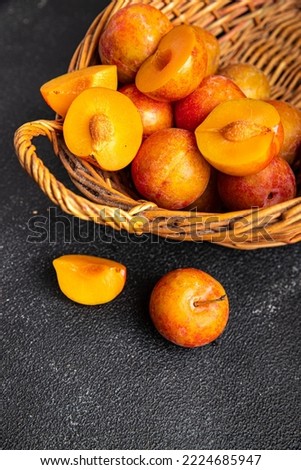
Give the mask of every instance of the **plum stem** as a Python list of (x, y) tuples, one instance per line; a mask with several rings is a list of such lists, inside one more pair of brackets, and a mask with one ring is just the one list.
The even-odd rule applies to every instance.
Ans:
[(193, 302), (194, 307), (199, 307), (208, 304), (216, 302), (224, 301), (226, 299), (227, 295), (225, 294), (224, 293), (221, 297), (213, 299), (205, 300), (197, 300)]

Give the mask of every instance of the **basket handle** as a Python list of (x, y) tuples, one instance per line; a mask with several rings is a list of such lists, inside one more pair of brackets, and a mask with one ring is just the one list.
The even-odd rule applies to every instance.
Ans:
[(31, 140), (39, 136), (46, 136), (52, 144), (55, 153), (58, 154), (58, 134), (62, 132), (62, 124), (54, 120), (38, 120), (30, 122), (24, 124), (16, 130), (14, 137), (14, 144), (17, 156), (22, 166), (40, 187), (45, 194), (57, 205), (65, 212), (84, 220), (90, 220), (97, 223), (109, 225), (113, 228), (119, 230), (123, 228), (129, 230), (133, 231), (131, 224), (131, 214), (120, 209), (118, 212), (113, 208), (90, 201), (75, 193), (67, 188), (59, 181), (55, 177), (44, 164), (37, 154), (36, 149)]

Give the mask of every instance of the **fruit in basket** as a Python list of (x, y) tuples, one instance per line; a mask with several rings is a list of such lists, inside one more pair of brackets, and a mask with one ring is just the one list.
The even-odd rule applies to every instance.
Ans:
[(276, 155), (272, 160), (267, 167), (255, 174), (251, 175), (239, 177), (218, 173), (218, 190), (221, 198), (225, 206), (228, 210), (240, 210), (249, 209), (253, 207), (267, 207), (292, 199), (296, 196), (296, 181), (295, 176), (289, 164), (282, 158)]
[(222, 102), (233, 99), (237, 99), (245, 97), (244, 93), (241, 91), (233, 81), (220, 75), (211, 75), (204, 78), (196, 90), (186, 97), (176, 102), (174, 108), (175, 120), (177, 127), (194, 131), (199, 124), (205, 119), (216, 106)]
[(125, 83), (133, 82), (137, 71), (140, 66), (155, 50), (162, 36), (168, 32), (173, 27), (167, 16), (153, 6), (141, 3), (130, 4), (119, 10), (112, 16), (104, 31), (101, 35), (99, 43), (99, 55), (103, 64), (116, 64), (118, 71), (118, 78), (120, 82)]
[(180, 25), (175, 27), (164, 36), (159, 43), (155, 53), (143, 62), (137, 73), (135, 81), (137, 87), (141, 92), (154, 99), (161, 101), (174, 101), (182, 98), (188, 95), (197, 88), (203, 78), (206, 74), (207, 62), (207, 53), (203, 39), (197, 29), (192, 26), (186, 25)]
[(40, 91), (47, 104), (57, 113), (61, 116), (64, 117), (72, 101), (85, 89), (93, 87), (103, 87), (115, 90), (117, 89), (117, 68), (113, 65), (95, 65), (58, 76), (43, 84)]
[(143, 129), (141, 118), (138, 110), (131, 100), (126, 96), (120, 92), (104, 88), (91, 88), (82, 92), (71, 104), (66, 115), (63, 127), (63, 131), (65, 142), (69, 150), (77, 156), (84, 158), (90, 156), (94, 157), (101, 168), (105, 170), (112, 171), (120, 170), (129, 164), (136, 154), (142, 141)]
[(196, 140), (201, 153), (212, 166), (224, 173), (236, 176), (243, 176), (256, 173), (265, 168), (275, 155), (279, 153), (283, 140), (283, 127), (281, 123), (279, 114), (274, 107), (264, 101), (242, 98), (242, 99), (227, 101), (219, 104), (195, 130)]
[(151, 318), (156, 328), (160, 334), (168, 340), (182, 347), (193, 348), (205, 345), (217, 339), (222, 333), (227, 325), (229, 314), (229, 304), (226, 292), (222, 285), (214, 278), (208, 274), (198, 269), (192, 268), (181, 268), (172, 271), (164, 275), (155, 286), (151, 295), (149, 308)]
[(158, 131), (147, 138), (142, 144), (137, 154), (132, 163), (131, 173), (134, 184), (136, 188), (142, 196), (155, 203), (161, 207), (167, 209), (180, 209), (186, 207), (200, 196), (205, 190), (209, 180), (210, 174), (210, 167), (200, 153), (197, 147), (193, 132), (181, 129), (171, 128)]
[(111, 260), (87, 255), (71, 254), (62, 256), (52, 261), (57, 275), (58, 283), (61, 290), (68, 298), (78, 303), (88, 305), (96, 305), (110, 302), (120, 294), (124, 287), (126, 279), (126, 267), (118, 262)]
[(120, 88), (119, 91), (127, 96), (136, 106), (141, 116), (143, 127), (143, 132), (144, 136), (148, 136), (156, 131), (166, 128), (169, 128), (173, 126), (173, 113), (172, 104), (168, 102), (160, 102), (149, 97), (140, 92), (134, 84), (128, 84)]
[(223, 206), (221, 199), (218, 192), (217, 185), (217, 176), (218, 172), (211, 166), (210, 173), (210, 178), (207, 186), (205, 190), (201, 196), (191, 204), (187, 208), (187, 210), (191, 210), (199, 212), (205, 212), (209, 213), (222, 212)]
[(284, 140), (279, 155), (286, 160), (289, 164), (293, 163), (297, 155), (298, 151), (301, 151), (301, 111), (295, 107), (284, 101), (278, 100), (268, 100), (267, 102), (273, 105), (279, 113), (280, 117), (284, 130)]
[(268, 79), (262, 70), (255, 66), (250, 64), (244, 63), (237, 63), (233, 64), (229, 64), (224, 67), (220, 69), (218, 73), (227, 77), (234, 81), (249, 99), (250, 98), (262, 100), (269, 98), (270, 94), (270, 85)]
[(206, 75), (215, 74), (217, 70), (219, 65), (220, 53), (220, 48), (219, 43), (216, 37), (208, 31), (198, 26), (194, 26), (198, 31), (204, 42), (207, 53), (208, 58), (207, 62)]

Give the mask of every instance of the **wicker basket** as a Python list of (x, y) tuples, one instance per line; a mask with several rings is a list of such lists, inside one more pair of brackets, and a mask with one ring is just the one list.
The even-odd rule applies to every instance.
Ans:
[[(62, 122), (57, 115), (55, 121), (39, 120), (24, 124), (15, 132), (15, 149), (21, 164), (51, 200), (67, 213), (86, 220), (92, 220), (96, 223), (109, 225), (115, 229), (137, 234), (150, 233), (177, 240), (203, 240), (238, 249), (252, 249), (278, 246), (301, 241), (301, 197), (264, 209), (256, 209), (217, 214), (200, 213), (184, 211), (170, 211), (157, 207), (154, 203), (142, 200), (135, 194), (127, 170), (114, 173), (101, 171), (88, 162), (77, 158), (67, 150), (62, 137)], [(272, 89), (272, 98), (285, 100), (298, 107), (301, 103), (300, 71), (301, 67), (301, 17), (300, 0), (242, 0), (238, 1), (216, 0), (142, 0), (162, 10), (175, 24), (188, 23), (205, 27), (219, 39), (221, 50), (221, 65), (231, 62), (247, 62), (258, 66), (268, 75)], [(79, 69), (100, 62), (97, 51), (99, 38), (112, 14), (130, 2), (126, 0), (114, 0), (95, 19), (71, 59), (69, 71)], [(50, 173), (37, 155), (32, 139), (40, 135), (45, 136), (51, 141), (55, 153), (61, 160), (74, 184), (79, 190), (80, 194), (70, 191)], [(300, 161), (295, 164), (300, 195)]]

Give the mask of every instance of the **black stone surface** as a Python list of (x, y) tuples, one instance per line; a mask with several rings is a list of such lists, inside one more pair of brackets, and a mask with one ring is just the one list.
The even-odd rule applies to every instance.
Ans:
[[(14, 130), (25, 121), (54, 117), (38, 93), (40, 84), (65, 71), (72, 53), (95, 16), (106, 2), (91, 0), (80, 1), (8, 0), (0, 3), (0, 31), (1, 97), (0, 101), (1, 137), (1, 249), (3, 272), (4, 354), (4, 389), (5, 411), (3, 448), (8, 449), (293, 449), (300, 448), (300, 298), (300, 245), (249, 252), (236, 251), (205, 243), (171, 243), (163, 240), (135, 239), (84, 223), (66, 215), (58, 222), (63, 213), (56, 209), (21, 168), (15, 156), (12, 142)], [(225, 333), (215, 343), (195, 350), (182, 349), (167, 342), (154, 330), (148, 315), (148, 298), (154, 283), (167, 271), (182, 266), (193, 266), (209, 272), (223, 283), (229, 294), (232, 315)], [(117, 259), (128, 267), (128, 280), (124, 292), (113, 302), (105, 306), (92, 308), (76, 305), (63, 296), (57, 286), (52, 260), (63, 253), (85, 253)], [(60, 178), (68, 184), (68, 178), (42, 138), (37, 141), (38, 151)], [(32, 217), (38, 216), (47, 233), (47, 240), (29, 240)]]

